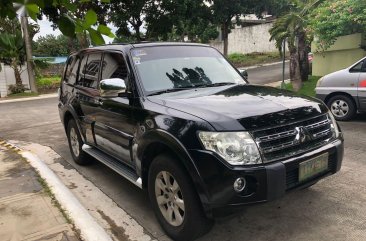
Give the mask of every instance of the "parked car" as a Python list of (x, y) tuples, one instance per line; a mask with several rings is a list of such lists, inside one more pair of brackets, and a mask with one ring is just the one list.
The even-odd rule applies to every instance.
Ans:
[(352, 119), (358, 111), (361, 112), (366, 111), (366, 58), (364, 58), (347, 68), (327, 75), (319, 79), (316, 89), (316, 97), (324, 101), (327, 105), (337, 120), (344, 121)]
[(309, 187), (319, 180), (340, 170), (343, 156), (343, 139), (342, 134), (333, 116), (322, 102), (310, 97), (301, 97), (291, 92), (274, 88), (248, 84), (244, 77), (215, 49), (205, 45), (176, 43), (142, 43), (109, 45), (85, 49), (69, 56), (59, 93), (59, 112), (66, 131), (72, 157), (80, 165), (90, 164), (93, 157), (106, 165), (142, 189), (146, 189), (158, 221), (169, 236), (175, 240), (192, 240), (207, 232), (211, 227), (216, 216), (229, 213), (242, 205), (262, 203), (281, 197), (291, 190)]

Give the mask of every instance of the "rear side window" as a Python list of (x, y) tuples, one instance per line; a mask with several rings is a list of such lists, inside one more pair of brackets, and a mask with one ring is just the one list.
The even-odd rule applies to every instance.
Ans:
[(123, 55), (120, 53), (106, 53), (105, 52), (103, 64), (104, 62), (102, 74), (102, 79), (119, 78), (123, 79), (123, 80), (127, 81), (128, 72), (126, 64)]
[(101, 54), (99, 53), (88, 54), (87, 62), (83, 70), (83, 73), (84, 77), (82, 85), (85, 87), (96, 89), (98, 85), (99, 75), (102, 63), (101, 62)]
[(79, 64), (79, 60), (78, 56), (70, 56), (68, 60), (65, 74), (64, 79), (64, 81), (68, 83), (74, 85), (76, 81), (78, 68)]

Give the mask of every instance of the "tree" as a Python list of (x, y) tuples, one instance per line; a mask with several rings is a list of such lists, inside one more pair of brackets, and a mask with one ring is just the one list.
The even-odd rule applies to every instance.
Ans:
[(38, 1), (25, 1), (25, 2), (17, 0), (11, 0), (9, 1), (0, 1), (0, 17), (4, 19), (5, 17), (13, 18), (17, 16), (16, 12), (20, 9), (24, 7), (31, 18), (36, 21), (42, 18), (42, 14), (46, 15), (64, 35), (75, 38), (77, 34), (84, 36), (88, 35), (94, 44), (103, 44), (104, 42), (102, 35), (113, 37), (115, 35), (111, 32), (110, 28), (105, 25), (105, 20), (106, 12), (110, 9), (108, 4), (110, 0), (81, 0), (60, 1), (56, 0)]
[(302, 81), (306, 81), (308, 79), (309, 69), (308, 57), (307, 57), (311, 40), (311, 36), (307, 30), (310, 13), (324, 0), (308, 0), (300, 1), (294, 0), (291, 11), (275, 20), (273, 27), (270, 29), (271, 39), (269, 40), (275, 40), (277, 46), (281, 51), (283, 42), (287, 40), (288, 47), (290, 54), (290, 77), (294, 90), (297, 91), (302, 87)]
[(21, 65), (23, 61), (24, 63), (24, 42), (20, 31), (15, 32), (17, 33), (4, 33), (4, 32), (0, 34), (0, 54), (1, 62), (3, 62), (10, 65), (10, 66), (14, 71), (15, 78), (17, 87), (18, 86), (22, 86), (21, 73)]
[(80, 45), (78, 41), (78, 40), (70, 38), (66, 36), (62, 35), (57, 36), (57, 37), (51, 34), (49, 34), (45, 36), (40, 36), (37, 40), (33, 42), (33, 51), (35, 56), (66, 56), (75, 51), (79, 49), (80, 49)]
[(210, 9), (215, 23), (220, 25), (224, 43), (224, 55), (227, 56), (228, 52), (228, 37), (230, 30), (234, 27), (233, 23), (233, 19), (236, 19), (236, 23), (239, 24), (240, 22), (240, 18), (243, 14), (247, 14), (254, 11), (253, 9), (256, 9), (256, 5), (257, 1), (243, 0), (207, 0), (211, 4)]
[(318, 8), (314, 10), (310, 23), (311, 29), (316, 37), (316, 42), (320, 50), (325, 50), (331, 46), (339, 36), (352, 34), (355, 33), (366, 33), (366, 0), (351, 0), (343, 1), (329, 0), (321, 4)]
[[(148, 14), (149, 8), (154, 2), (151, 0), (126, 0), (122, 1), (116, 0), (112, 0), (111, 2), (110, 21), (118, 28), (117, 33), (118, 36), (124, 35), (125, 37), (129, 37), (133, 36), (137, 41), (141, 41), (141, 28), (145, 20), (146, 15)], [(129, 24), (132, 28), (134, 32), (132, 34), (129, 28)]]

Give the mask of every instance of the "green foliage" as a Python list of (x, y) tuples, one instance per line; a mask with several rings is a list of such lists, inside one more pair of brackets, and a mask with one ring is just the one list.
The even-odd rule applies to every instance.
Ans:
[(47, 77), (37, 78), (36, 82), (37, 86), (40, 90), (55, 89), (57, 89), (60, 85), (61, 80), (61, 76), (55, 76), (53, 77)]
[(282, 60), (279, 52), (269, 52), (267, 53), (252, 53), (248, 54), (236, 53), (230, 54), (228, 57), (229, 61), (233, 63), (236, 67), (241, 67), (254, 65), (268, 63)]
[(2, 62), (9, 65), (13, 64), (14, 66), (19, 65), (24, 61), (24, 42), (21, 33), (18, 31), (16, 31), (15, 34), (4, 33), (0, 33), (0, 62)]
[[(91, 39), (93, 43), (98, 44), (104, 43), (102, 36), (106, 32), (106, 28), (102, 28), (104, 33), (98, 30), (99, 23), (105, 25), (105, 17), (109, 8), (108, 4), (110, 0), (82, 0), (84, 1), (74, 0), (67, 1), (54, 0), (26, 1), (12, 0), (10, 1), (1, 1), (0, 6), (0, 17), (4, 18), (8, 17), (13, 19), (16, 15), (16, 11), (23, 5), (27, 11), (28, 15), (35, 21), (42, 18), (42, 14), (47, 16), (60, 30), (64, 35), (74, 38), (76, 33), (89, 33)], [(107, 36), (114, 36), (110, 32)], [(18, 3), (15, 5), (12, 3)]]
[(316, 42), (320, 50), (325, 50), (331, 46), (339, 36), (362, 32), (366, 33), (366, 0), (346, 0), (342, 1), (336, 0), (327, 0), (315, 10), (310, 21), (311, 29), (314, 33), (317, 38)]
[[(304, 82), (302, 88), (296, 93), (303, 95), (314, 97), (315, 97), (316, 93), (315, 90), (317, 82), (321, 77), (319, 76), (309, 76), (309, 80)], [(293, 88), (290, 82), (285, 85), (285, 89), (293, 91)]]
[(24, 85), (22, 84), (17, 84), (13, 85), (9, 85), (8, 90), (9, 88), (10, 93), (13, 94), (23, 93), (26, 89)]
[(22, 93), (17, 93), (8, 95), (8, 97), (5, 97), (10, 99), (13, 98), (18, 98), (27, 97), (31, 97), (38, 96), (38, 94), (33, 92), (20, 92)]
[(66, 56), (73, 52), (81, 48), (79, 41), (75, 39), (73, 39), (63, 35), (55, 36), (51, 34), (49, 34), (45, 36), (41, 36), (35, 41), (33, 41), (33, 54), (36, 56), (48, 56), (46, 57), (53, 56)]

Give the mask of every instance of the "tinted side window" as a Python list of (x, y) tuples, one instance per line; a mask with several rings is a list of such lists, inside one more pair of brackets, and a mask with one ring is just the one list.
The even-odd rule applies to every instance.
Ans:
[(92, 88), (96, 89), (98, 85), (99, 75), (101, 63), (101, 54), (99, 53), (93, 53), (89, 55), (87, 59), (87, 63), (84, 68), (83, 71), (84, 78), (82, 84), (85, 87)]
[(350, 68), (350, 72), (360, 72), (364, 69), (363, 68), (364, 61), (361, 61), (351, 69)]
[(118, 53), (105, 53), (104, 55), (102, 73), (102, 79), (119, 78), (124, 79), (125, 81), (127, 80), (128, 72), (126, 64), (122, 54)]
[(83, 85), (84, 77), (85, 77), (84, 74), (85, 71), (84, 70), (87, 62), (88, 56), (89, 55), (86, 55), (82, 56), (81, 62), (79, 70), (79, 74), (76, 82), (76, 85), (80, 85), (81, 87)]
[(64, 80), (65, 81), (72, 85), (75, 84), (76, 80), (79, 63), (79, 58), (76, 56), (72, 56), (68, 59), (68, 63), (66, 69)]

